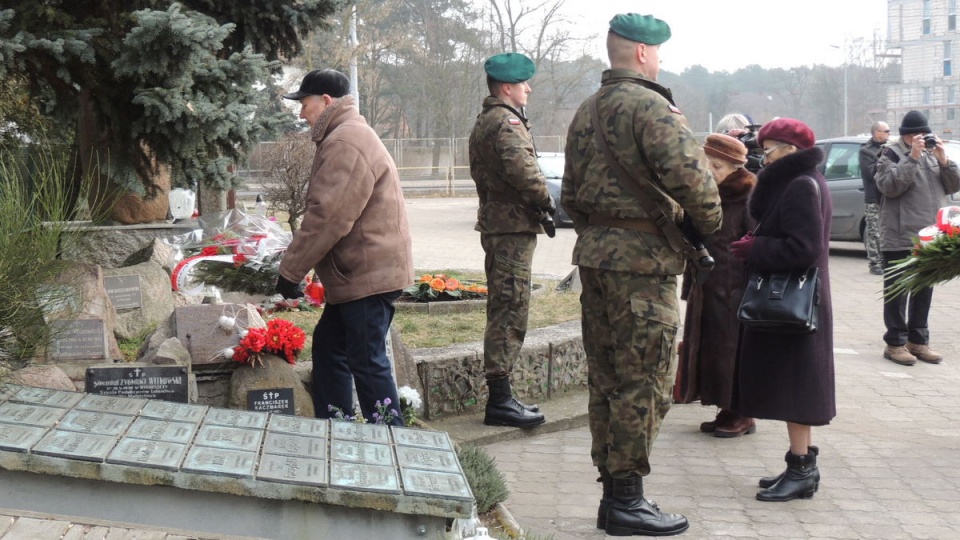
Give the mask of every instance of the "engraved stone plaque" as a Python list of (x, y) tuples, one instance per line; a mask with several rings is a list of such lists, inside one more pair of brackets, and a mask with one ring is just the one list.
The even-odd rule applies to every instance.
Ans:
[(459, 474), (455, 474), (411, 469), (401, 469), (404, 486), (404, 492), (409, 495), (419, 495), (448, 498), (463, 500), (472, 500), (473, 496), (465, 477)]
[(155, 400), (147, 403), (141, 412), (139, 416), (150, 418), (198, 423), (203, 419), (209, 408), (208, 406), (175, 403)]
[(53, 360), (65, 360), (108, 359), (108, 345), (104, 321), (99, 319), (80, 319), (82, 320), (54, 321), (54, 338), (51, 349)]
[(245, 452), (198, 446), (190, 448), (181, 468), (182, 471), (252, 479), (256, 462), (257, 454), (252, 452)]
[(13, 395), (9, 400), (17, 402), (44, 405), (62, 408), (70, 408), (77, 404), (84, 396), (82, 393), (43, 388), (25, 387), (21, 387), (14, 397)]
[(251, 390), (247, 392), (247, 410), (266, 412), (295, 416), (294, 393), (293, 388), (277, 388), (275, 389), (265, 389)]
[(369, 424), (360, 424), (353, 422), (333, 421), (331, 424), (331, 430), (333, 438), (343, 440), (362, 442), (385, 444), (389, 444), (390, 440), (388, 427), (383, 425)]
[(263, 452), (266, 453), (320, 459), (326, 459), (326, 439), (300, 436), (286, 434), (273, 432), (268, 432), (264, 443)]
[(455, 454), (451, 451), (434, 450), (423, 448), (398, 446), (396, 448), (398, 463), (401, 468), (408, 468), (429, 470), (442, 472), (461, 473), (460, 467)]
[(364, 491), (376, 491), (394, 493), (399, 493), (399, 483), (396, 469), (392, 467), (342, 462), (332, 462), (330, 473), (330, 486), (349, 488)]
[(135, 417), (91, 411), (73, 410), (65, 415), (56, 428), (63, 430), (104, 435), (122, 435)]
[(310, 459), (299, 457), (263, 454), (261, 458), (257, 474), (258, 480), (317, 486), (323, 486), (327, 484), (326, 461), (318, 459)]
[(392, 449), (389, 445), (384, 445), (346, 441), (333, 440), (331, 443), (331, 459), (337, 461), (346, 461), (371, 465), (394, 466)]
[(182, 422), (138, 417), (128, 431), (127, 437), (172, 443), (189, 444), (198, 428), (198, 424), (187, 422)]
[(231, 450), (250, 452), (258, 452), (264, 431), (212, 425), (201, 425), (194, 442), (195, 445)]
[(142, 296), (140, 275), (134, 274), (128, 275), (103, 276), (103, 281), (107, 294), (116, 310), (139, 308), (142, 306)]
[(329, 420), (312, 419), (295, 416), (275, 415), (271, 415), (268, 428), (269, 431), (286, 433), (290, 434), (325, 438), (327, 437)]
[(119, 437), (57, 430), (52, 430), (39, 442), (34, 446), (33, 453), (43, 455), (89, 461), (102, 462), (114, 446)]
[(414, 446), (442, 450), (453, 450), (453, 446), (446, 432), (432, 431), (397, 427), (393, 427), (392, 430), (394, 439), (397, 445)]
[(129, 398), (113, 396), (104, 396), (92, 394), (88, 394), (76, 405), (76, 409), (127, 415), (132, 416), (137, 415), (140, 410), (145, 406), (148, 400), (139, 398)]
[(12, 398), (24, 387), (17, 385), (8, 384), (0, 382), (0, 402), (2, 402)]
[(120, 367), (90, 367), (86, 369), (85, 384), (85, 392), (110, 396), (122, 396), (163, 400), (182, 403), (188, 402), (188, 375), (186, 366), (172, 366)]
[(26, 452), (47, 433), (48, 428), (43, 427), (9, 424), (0, 424), (0, 450), (16, 452)]
[(180, 463), (186, 453), (187, 445), (167, 442), (128, 438), (123, 438), (105, 460), (110, 463), (178, 471)]
[(231, 427), (251, 429), (262, 429), (266, 426), (268, 417), (267, 413), (244, 411), (240, 411), (228, 409), (212, 409), (208, 413), (204, 421), (205, 424), (210, 424)]
[(36, 426), (41, 427), (52, 427), (67, 411), (67, 409), (39, 405), (16, 403), (10, 401), (0, 404), (0, 422), (15, 424)]

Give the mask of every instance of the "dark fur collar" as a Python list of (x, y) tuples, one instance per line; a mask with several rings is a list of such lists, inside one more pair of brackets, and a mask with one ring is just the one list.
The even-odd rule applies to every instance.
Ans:
[(816, 169), (825, 157), (824, 152), (818, 146), (798, 151), (782, 158), (760, 170), (758, 176), (757, 184), (750, 197), (748, 205), (750, 215), (755, 219), (760, 220), (765, 212), (769, 210), (771, 205), (776, 204), (779, 197), (788, 184), (796, 178), (804, 175), (814, 177), (819, 176)]
[(724, 202), (735, 202), (746, 198), (757, 182), (757, 177), (752, 173), (744, 168), (738, 168), (732, 173), (718, 186), (721, 199)]

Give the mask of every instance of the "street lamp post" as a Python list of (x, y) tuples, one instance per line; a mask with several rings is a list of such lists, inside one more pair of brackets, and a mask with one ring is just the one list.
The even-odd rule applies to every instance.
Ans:
[(830, 47), (835, 48), (842, 51), (844, 55), (843, 68), (843, 74), (844, 78), (843, 85), (843, 135), (848, 136), (848, 66), (849, 64), (847, 56), (845, 46), (843, 47), (836, 45), (830, 45)]

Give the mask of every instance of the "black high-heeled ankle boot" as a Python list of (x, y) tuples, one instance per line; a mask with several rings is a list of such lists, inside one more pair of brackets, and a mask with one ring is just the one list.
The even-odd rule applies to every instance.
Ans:
[[(785, 475), (785, 471), (777, 475), (765, 477), (761, 478), (758, 483), (759, 487), (766, 489), (771, 487), (777, 483)], [(808, 447), (808, 453), (814, 454), (815, 456), (819, 454), (819, 447), (812, 445)], [(816, 475), (817, 484), (819, 483), (820, 477), (819, 470), (817, 470)]]
[(788, 467), (780, 481), (769, 488), (759, 492), (756, 496), (757, 500), (768, 502), (784, 502), (799, 498), (812, 498), (819, 486), (819, 473), (816, 462), (817, 454), (809, 453), (797, 456), (788, 451), (785, 458)]

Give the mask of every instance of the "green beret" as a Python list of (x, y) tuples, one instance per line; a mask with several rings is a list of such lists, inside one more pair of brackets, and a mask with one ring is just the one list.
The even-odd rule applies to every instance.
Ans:
[(669, 24), (650, 15), (641, 15), (633, 13), (617, 14), (610, 22), (610, 31), (615, 33), (629, 40), (650, 45), (658, 45), (668, 40), (671, 36)]
[(525, 55), (518, 53), (501, 53), (493, 56), (486, 60), (484, 65), (484, 69), (488, 76), (497, 81), (508, 83), (518, 83), (526, 81), (533, 77), (535, 70), (535, 66), (533, 61)]

